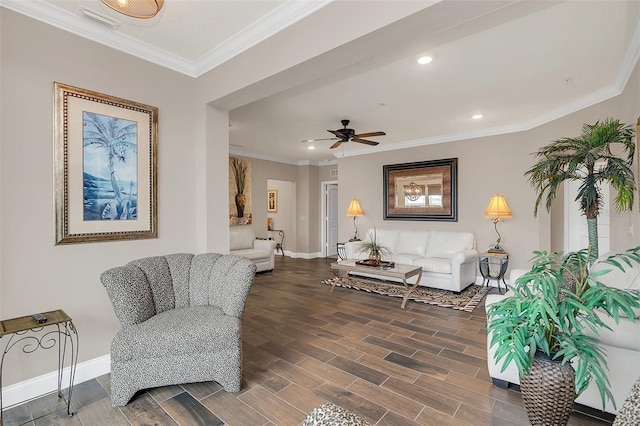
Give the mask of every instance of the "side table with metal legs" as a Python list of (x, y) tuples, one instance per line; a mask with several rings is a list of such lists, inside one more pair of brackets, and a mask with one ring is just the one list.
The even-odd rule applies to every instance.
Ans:
[[(71, 319), (62, 309), (43, 313), (44, 319), (39, 322), (31, 316), (26, 316), (0, 321), (0, 339), (7, 337), (7, 341), (0, 360), (0, 390), (2, 386), (2, 374), (5, 356), (13, 347), (17, 346), (21, 347), (23, 353), (32, 353), (39, 349), (51, 349), (58, 346), (58, 368), (57, 386), (58, 397), (63, 399), (67, 407), (67, 414), (72, 417), (71, 400), (78, 356), (78, 333)], [(63, 379), (63, 373), (65, 366), (65, 360), (69, 360), (69, 384), (66, 398), (62, 391)], [(0, 424), (2, 424), (2, 394), (0, 391)], [(40, 334), (46, 327), (54, 327), (50, 330)], [(69, 358), (66, 357), (69, 352)]]
[[(483, 278), (483, 286), (488, 285), (491, 280), (497, 281), (498, 291), (502, 294), (506, 293), (507, 289), (507, 286), (504, 278), (508, 267), (509, 259), (508, 253), (504, 252), (484, 252), (479, 255), (479, 266), (480, 272)], [(500, 283), (504, 283), (504, 293), (501, 289)]]

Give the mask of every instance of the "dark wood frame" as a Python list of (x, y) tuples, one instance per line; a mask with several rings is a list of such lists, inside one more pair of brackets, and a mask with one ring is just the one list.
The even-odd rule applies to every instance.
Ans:
[[(384, 187), (384, 202), (383, 211), (385, 220), (411, 220), (434, 221), (457, 221), (457, 158), (388, 165), (383, 165)], [(404, 207), (396, 206), (396, 179), (400, 177), (407, 177), (435, 173), (443, 173), (443, 207)]]

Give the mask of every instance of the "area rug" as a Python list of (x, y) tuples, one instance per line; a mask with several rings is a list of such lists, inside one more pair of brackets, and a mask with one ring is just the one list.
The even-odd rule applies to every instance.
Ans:
[[(473, 284), (468, 287), (460, 293), (420, 286), (413, 291), (407, 300), (468, 312), (472, 312), (485, 296), (492, 288)], [(383, 295), (401, 298), (406, 294), (406, 290), (404, 286), (400, 284), (391, 286), (387, 285), (380, 285), (381, 281), (373, 279), (364, 279), (352, 277), (337, 277), (321, 281), (323, 284), (332, 285), (335, 283), (336, 287), (341, 287), (350, 288)]]

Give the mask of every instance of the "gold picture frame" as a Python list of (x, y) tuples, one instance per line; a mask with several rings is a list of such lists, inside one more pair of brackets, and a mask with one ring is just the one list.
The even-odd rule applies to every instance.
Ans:
[(55, 244), (82, 243), (104, 241), (157, 238), (157, 140), (158, 108), (56, 82), (54, 86), (54, 166), (56, 233)]
[(267, 212), (272, 213), (277, 213), (278, 209), (278, 190), (273, 189), (269, 189), (268, 191), (267, 189)]
[(384, 220), (457, 221), (457, 158), (447, 159), (388, 165), (383, 165), (384, 185)]

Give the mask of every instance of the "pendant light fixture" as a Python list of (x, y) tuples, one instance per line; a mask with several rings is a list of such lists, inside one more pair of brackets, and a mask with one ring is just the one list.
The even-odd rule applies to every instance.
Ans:
[(113, 10), (123, 14), (134, 18), (145, 19), (153, 18), (162, 8), (165, 0), (101, 0), (101, 2)]
[(418, 185), (413, 181), (411, 181), (411, 183), (407, 185), (404, 185), (404, 195), (411, 201), (415, 201), (419, 199), (422, 195), (424, 195), (422, 190), (420, 186)]

